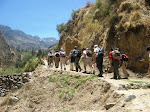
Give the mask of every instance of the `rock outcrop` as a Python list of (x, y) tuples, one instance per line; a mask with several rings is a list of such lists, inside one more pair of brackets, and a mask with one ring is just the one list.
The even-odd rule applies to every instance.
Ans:
[(9, 46), (2, 35), (1, 33), (0, 35), (0, 59), (2, 60), (4, 58), (10, 58), (11, 56), (11, 51)]
[(79, 47), (79, 49), (84, 48), (82, 47), (87, 47), (92, 49), (94, 44), (97, 44), (105, 50), (105, 55), (107, 56), (110, 48), (114, 48), (119, 47), (122, 53), (126, 53), (129, 57), (129, 61), (128, 68), (129, 68), (136, 72), (147, 72), (148, 64), (148, 55), (145, 49), (150, 43), (150, 9), (149, 2), (146, 0), (97, 0), (97, 2), (74, 12), (72, 15), (72, 20), (69, 20), (67, 24), (66, 25), (67, 29), (62, 32), (61, 31), (61, 35), (59, 43), (59, 47), (63, 47), (66, 51), (68, 55), (70, 51), (75, 45)]

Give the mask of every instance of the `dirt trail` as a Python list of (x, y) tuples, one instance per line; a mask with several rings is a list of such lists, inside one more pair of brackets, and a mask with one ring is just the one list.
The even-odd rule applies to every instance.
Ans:
[[(104, 78), (95, 77), (88, 80), (87, 77), (93, 76), (89, 74), (78, 73), (69, 71), (69, 66), (67, 66), (67, 70), (63, 71), (59, 69), (52, 68), (48, 68), (45, 60), (45, 65), (40, 66), (32, 73), (32, 77), (29, 83), (25, 84), (22, 88), (12, 93), (16, 95), (19, 99), (19, 101), (10, 104), (9, 99), (10, 93), (7, 97), (0, 98), (0, 108), (1, 112), (142, 112), (140, 111), (146, 112), (150, 112), (150, 89), (133, 89), (125, 90), (124, 88), (119, 89), (121, 85), (126, 85), (130, 82), (123, 80), (113, 80), (109, 78), (113, 75), (111, 74), (104, 74)], [(129, 102), (125, 102), (125, 98), (130, 95), (134, 95), (137, 97)], [(108, 110), (104, 107), (110, 104), (115, 104)], [(132, 76), (130, 80), (141, 80), (135, 78)], [(148, 81), (148, 79), (142, 79), (142, 81)]]

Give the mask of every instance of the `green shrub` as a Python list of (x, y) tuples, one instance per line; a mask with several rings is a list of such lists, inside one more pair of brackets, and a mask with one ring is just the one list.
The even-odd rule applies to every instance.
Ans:
[(57, 30), (59, 33), (60, 34), (65, 31), (67, 31), (67, 29), (68, 29), (66, 24), (62, 23), (62, 24), (57, 25)]
[(9, 67), (7, 66), (3, 66), (2, 70), (1, 68), (0, 71), (0, 76), (5, 75), (11, 75), (15, 73), (18, 73), (23, 72), (23, 69), (19, 68), (21, 69), (19, 69), (14, 66)]
[(39, 62), (39, 60), (38, 59), (34, 57), (35, 58), (30, 59), (26, 64), (24, 70), (26, 72), (30, 72), (34, 71), (37, 66), (38, 66)]
[(73, 19), (77, 18), (79, 11), (80, 10), (76, 10), (76, 12), (74, 9), (71, 15), (72, 19), (75, 20)]
[(96, 3), (96, 8), (100, 9), (101, 5), (102, 5), (101, 0), (97, 0)]

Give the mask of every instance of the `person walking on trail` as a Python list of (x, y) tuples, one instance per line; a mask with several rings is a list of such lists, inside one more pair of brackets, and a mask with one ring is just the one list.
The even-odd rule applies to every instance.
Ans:
[(77, 73), (79, 69), (81, 71), (82, 70), (79, 64), (79, 63), (81, 56), (81, 51), (77, 49), (77, 46), (75, 46), (73, 52), (73, 54), (75, 58), (75, 63), (76, 71)]
[(122, 54), (121, 57), (122, 67), (122, 71), (124, 75), (124, 78), (122, 79), (128, 79), (129, 75), (126, 69), (127, 67), (128, 60), (128, 56), (126, 54)]
[(61, 69), (65, 68), (63, 69), (66, 70), (66, 54), (64, 50), (62, 49), (64, 48), (61, 48), (60, 53), (60, 63)]
[(93, 60), (93, 55), (91, 50), (88, 48), (87, 49), (83, 51), (84, 58), (85, 60), (84, 65), (85, 69), (85, 73), (87, 73), (86, 68), (88, 65), (90, 67), (90, 71), (89, 74), (93, 73), (92, 72), (92, 68), (93, 62), (92, 58)]
[(112, 55), (113, 48), (111, 48), (109, 54), (109, 63), (110, 67), (108, 69), (108, 73), (112, 73), (113, 71), (112, 60), (110, 56), (111, 53)]
[(87, 73), (86, 68), (86, 49), (84, 47), (82, 50), (83, 54), (81, 58), (81, 59), (83, 63), (84, 68), (84, 72), (82, 73)]
[(55, 68), (58, 68), (59, 67), (60, 55), (58, 49), (55, 53), (54, 58), (55, 64)]
[(116, 49), (112, 51), (113, 52), (109, 54), (110, 59), (112, 60), (112, 64), (114, 71), (114, 76), (110, 79), (120, 79), (121, 78), (119, 74), (119, 69), (118, 71), (119, 67), (119, 63), (121, 54), (118, 48), (116, 48)]
[(70, 53), (69, 60), (70, 58), (70, 70), (73, 71), (74, 71), (75, 60), (75, 56), (73, 54), (73, 49)]
[[(103, 55), (104, 57), (103, 49), (99, 48), (98, 45), (94, 45), (94, 62), (96, 65), (99, 71), (99, 72), (98, 76), (101, 77), (103, 77)], [(94, 66), (94, 75), (95, 73), (95, 64)]]
[(53, 67), (53, 55), (51, 51), (49, 51), (47, 58), (48, 62), (48, 66), (51, 67)]

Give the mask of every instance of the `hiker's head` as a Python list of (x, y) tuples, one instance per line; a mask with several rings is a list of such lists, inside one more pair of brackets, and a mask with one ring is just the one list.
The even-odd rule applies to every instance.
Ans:
[(60, 50), (63, 51), (64, 51), (62, 47)]
[(83, 48), (82, 51), (86, 50), (87, 49)]
[(113, 51), (113, 48), (111, 48), (110, 51)]
[(74, 49), (77, 49), (77, 46), (75, 46)]
[(98, 46), (99, 45), (94, 45), (94, 48), (97, 48)]

